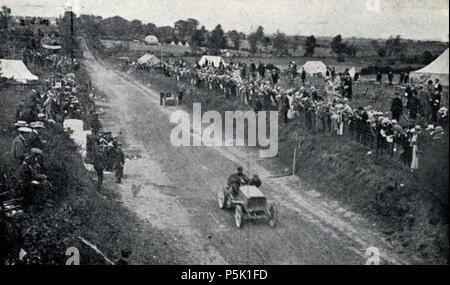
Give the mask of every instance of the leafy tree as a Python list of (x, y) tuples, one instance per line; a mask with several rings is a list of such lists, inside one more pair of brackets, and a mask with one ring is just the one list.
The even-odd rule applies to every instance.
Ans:
[(355, 56), (356, 54), (357, 49), (356, 48), (353, 44), (351, 45), (345, 45), (344, 43), (344, 53), (351, 56)]
[(250, 47), (250, 52), (255, 53), (257, 52), (258, 36), (257, 37), (256, 33), (253, 33), (249, 34), (247, 38), (248, 38), (249, 43)]
[(175, 38), (174, 28), (173, 28), (170, 26), (162, 26), (164, 27), (159, 27), (158, 30), (159, 41), (162, 42), (170, 42), (174, 40)]
[(148, 23), (144, 25), (143, 24), (142, 31), (144, 35), (154, 35), (158, 36), (159, 31), (156, 25), (152, 23)]
[(233, 30), (227, 33), (228, 37), (233, 43), (235, 49), (239, 49), (240, 43), (241, 38), (239, 33), (235, 30)]
[(339, 34), (332, 39), (331, 46), (332, 51), (338, 55), (339, 57), (343, 53), (345, 48), (345, 44), (342, 41), (342, 36)]
[(432, 53), (428, 50), (427, 50), (423, 52), (421, 57), (422, 61), (423, 64), (427, 64), (431, 63), (432, 60), (433, 62), (434, 57)]
[(315, 37), (312, 35), (306, 39), (305, 46), (305, 56), (312, 56), (314, 54), (314, 50), (317, 45)]
[(381, 57), (385, 57), (387, 53), (386, 48), (384, 47), (379, 47), (377, 50), (377, 54)]
[(267, 49), (272, 43), (272, 40), (270, 36), (264, 36), (264, 37), (261, 41), (262, 45)]
[(252, 53), (256, 53), (258, 50), (258, 43), (259, 43), (263, 40), (264, 36), (264, 28), (261, 26), (259, 26), (256, 31), (256, 32), (249, 34), (247, 38), (248, 38), (250, 46), (250, 50)]
[(105, 30), (110, 37), (117, 38), (128, 37), (129, 35), (129, 26), (130, 22), (127, 20), (121, 17), (117, 16), (114, 17), (105, 19), (102, 24)]
[(255, 35), (258, 42), (260, 42), (264, 37), (264, 28), (261, 26), (259, 26), (256, 31)]
[(11, 9), (5, 6), (2, 6), (0, 13), (0, 29), (4, 29), (8, 28), (9, 23), (11, 16)]
[(143, 34), (143, 29), (142, 22), (138, 20), (134, 20), (130, 22), (129, 27), (129, 33), (132, 35), (139, 35)]
[(401, 38), (399, 34), (398, 36), (389, 38), (386, 42), (385, 46), (387, 51), (387, 55), (392, 56), (393, 56), (399, 53), (402, 49)]
[(208, 40), (208, 47), (217, 50), (221, 49), (226, 48), (226, 41), (225, 34), (220, 24), (218, 25), (217, 25), (211, 33), (211, 34)]
[(190, 18), (186, 20), (180, 20), (174, 23), (174, 32), (176, 37), (181, 40), (190, 39), (196, 30), (199, 23), (199, 21), (195, 19), (191, 18)]
[(289, 46), (289, 41), (286, 35), (283, 33), (279, 31), (276, 31), (278, 32), (274, 35), (273, 42), (273, 46), (275, 51), (279, 54), (286, 54)]
[(195, 49), (195, 47), (205, 46), (206, 45), (207, 37), (207, 33), (208, 33), (205, 27), (203, 25), (199, 30), (195, 30), (191, 38), (191, 43)]
[(379, 48), (379, 44), (377, 40), (372, 40), (371, 39), (370, 44), (372, 47), (372, 48), (377, 49)]
[(76, 17), (75, 13), (69, 11), (65, 11), (64, 15), (59, 24), (59, 28), (61, 37), (61, 41), (62, 47), (64, 52), (72, 57), (75, 57), (75, 53), (79, 50), (78, 41), (77, 43), (75, 31), (79, 30), (75, 27), (75, 22)]

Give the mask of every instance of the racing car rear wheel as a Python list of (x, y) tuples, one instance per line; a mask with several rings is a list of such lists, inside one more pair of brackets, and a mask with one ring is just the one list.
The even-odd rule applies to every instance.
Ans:
[(218, 194), (218, 204), (220, 209), (222, 209), (226, 208), (226, 197), (225, 193), (223, 189), (219, 189)]
[(243, 220), (242, 221), (243, 215), (243, 210), (241, 205), (236, 205), (235, 212), (235, 216), (234, 214), (235, 220), (235, 224), (239, 229), (240, 227), (241, 229)]
[(272, 203), (269, 208), (269, 224), (271, 227), (275, 227), (277, 223), (277, 212), (275, 204)]

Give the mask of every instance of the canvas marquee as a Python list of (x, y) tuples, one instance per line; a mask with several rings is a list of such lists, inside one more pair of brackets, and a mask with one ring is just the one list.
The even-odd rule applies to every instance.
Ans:
[(199, 65), (202, 66), (207, 62), (209, 66), (219, 67), (221, 62), (225, 66), (226, 64), (222, 58), (223, 57), (217, 56), (211, 56), (205, 55), (201, 57), (201, 58), (198, 62)]
[(38, 77), (30, 72), (25, 65), (22, 60), (21, 60), (0, 59), (0, 77), (12, 79), (22, 83), (27, 83), (27, 81), (36, 80), (38, 80)]
[(449, 86), (449, 49), (447, 48), (442, 54), (427, 66), (419, 70), (410, 73), (410, 77), (413, 82), (421, 83), (425, 83), (429, 80), (439, 79), (440, 83), (445, 86)]
[(327, 75), (326, 74), (326, 71), (327, 69), (325, 64), (321, 61), (307, 61), (302, 67), (305, 71), (306, 73), (311, 75), (320, 74), (323, 76)]
[(144, 41), (148, 44), (153, 45), (157, 45), (159, 42), (157, 37), (153, 35), (149, 35), (145, 37)]
[(145, 53), (147, 54), (145, 54), (137, 60), (137, 63), (142, 64), (148, 63), (149, 64), (158, 64), (160, 61), (157, 57), (151, 54)]

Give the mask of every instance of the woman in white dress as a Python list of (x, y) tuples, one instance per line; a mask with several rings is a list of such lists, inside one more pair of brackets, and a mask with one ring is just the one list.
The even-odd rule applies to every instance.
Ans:
[(416, 126), (414, 129), (414, 132), (412, 136), (410, 145), (412, 146), (412, 155), (411, 170), (414, 171), (418, 169), (419, 169), (419, 156), (418, 158), (419, 153), (418, 146), (418, 135), (420, 134), (420, 130), (421, 130), (420, 126)]

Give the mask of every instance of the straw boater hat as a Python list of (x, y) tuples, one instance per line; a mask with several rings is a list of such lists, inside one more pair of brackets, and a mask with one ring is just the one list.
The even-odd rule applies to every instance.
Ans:
[(31, 151), (31, 153), (42, 155), (43, 155), (43, 153), (41, 149), (37, 148), (32, 148)]
[(26, 121), (18, 120), (20, 121), (18, 121), (15, 123), (13, 124), (17, 127), (27, 127), (28, 125)]
[(44, 122), (36, 121), (38, 122), (34, 122), (30, 123), (30, 127), (35, 129), (36, 128), (45, 128), (44, 124), (42, 123)]
[(32, 131), (32, 129), (28, 127), (19, 127), (18, 130), (19, 132), (26, 133), (31, 133)]
[(425, 129), (426, 131), (433, 130), (434, 129), (434, 125), (432, 124), (427, 125), (427, 128)]

